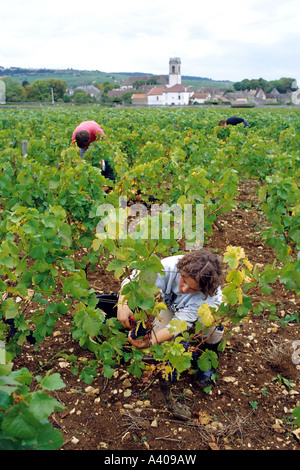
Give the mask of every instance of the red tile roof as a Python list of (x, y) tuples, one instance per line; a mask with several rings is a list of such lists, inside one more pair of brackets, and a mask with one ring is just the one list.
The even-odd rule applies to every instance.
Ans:
[(162, 95), (166, 88), (164, 87), (155, 87), (153, 88), (149, 91), (148, 95)]
[(176, 84), (171, 87), (167, 87), (166, 91), (169, 92), (186, 92), (191, 91), (189, 87), (182, 84)]
[(206, 99), (209, 95), (209, 93), (204, 93), (194, 92), (194, 95), (193, 93), (192, 98)]
[(145, 99), (147, 98), (147, 94), (133, 94), (131, 98), (134, 99)]

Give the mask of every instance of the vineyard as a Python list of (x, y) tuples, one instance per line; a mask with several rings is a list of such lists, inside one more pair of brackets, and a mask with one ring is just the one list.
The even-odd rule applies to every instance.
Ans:
[[(104, 109), (96, 106), (88, 108), (42, 108), (38, 110), (0, 109), (0, 189), (1, 193), (0, 260), (1, 321), (0, 326), (0, 449), (83, 450), (300, 450), (300, 338), (299, 300), (300, 284), (300, 140), (300, 109), (242, 109), (239, 113), (251, 126), (218, 126), (219, 120), (227, 117), (223, 109)], [(226, 275), (223, 287), (223, 302), (218, 310), (208, 308), (201, 312), (206, 323), (188, 332), (185, 325), (174, 322), (173, 329), (180, 333), (174, 341), (157, 344), (144, 350), (129, 345), (127, 335), (116, 318), (106, 319), (103, 311), (97, 307), (97, 294), (119, 292), (122, 281), (136, 270), (141, 273), (139, 282), (133, 281), (122, 291), (141, 326), (158, 314), (161, 302), (154, 287), (163, 258), (203, 246), (219, 257)], [(186, 349), (182, 340), (196, 346), (203, 331), (221, 321), (226, 331), (218, 355), (207, 351), (198, 358), (198, 367), (206, 371), (213, 363), (218, 365), (213, 384), (204, 390), (195, 386), (191, 349)], [(96, 120), (107, 134), (90, 146), (82, 159), (70, 140), (75, 127), (83, 120)], [(190, 409), (187, 418), (171, 416), (159, 384), (159, 375), (169, 379), (175, 371), (177, 379), (172, 386), (173, 401)], [(117, 177), (112, 191), (106, 193), (103, 188), (108, 182), (101, 173), (100, 158), (110, 162)]]

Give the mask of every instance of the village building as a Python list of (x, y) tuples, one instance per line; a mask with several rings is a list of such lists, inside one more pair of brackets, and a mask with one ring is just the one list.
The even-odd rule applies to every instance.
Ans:
[(267, 98), (275, 101), (275, 102), (279, 100), (280, 99), (280, 95), (279, 91), (275, 88), (273, 88), (270, 93), (267, 94)]
[(177, 84), (170, 87), (156, 87), (151, 90), (148, 94), (148, 105), (152, 106), (163, 105), (175, 106), (188, 105), (192, 93), (189, 87), (185, 86), (181, 84)]
[(292, 93), (291, 99), (293, 104), (296, 105), (300, 105), (300, 89), (298, 88), (297, 90)]
[(247, 98), (237, 98), (236, 100), (232, 100), (231, 103), (232, 106), (243, 106), (249, 104), (249, 103)]
[(76, 87), (76, 90), (82, 90), (84, 91), (93, 98), (98, 98), (101, 96), (101, 92), (99, 89), (92, 85), (84, 85)]
[[(231, 91), (224, 89), (217, 89), (213, 87), (202, 87), (195, 91), (181, 82), (181, 60), (177, 56), (169, 59), (169, 76), (163, 75), (142, 75), (130, 77), (120, 85), (120, 90), (110, 90), (109, 95), (114, 96), (132, 90), (131, 102), (135, 106), (147, 106), (151, 107), (168, 106), (181, 106), (213, 104), (225, 105), (234, 107), (257, 106), (288, 104), (300, 105), (300, 95), (296, 80), (294, 82), (292, 87), (294, 91), (288, 91), (285, 93), (280, 93), (275, 87), (270, 93), (266, 93), (262, 88), (250, 90)], [(134, 87), (138, 81), (146, 82), (135, 88)], [(157, 84), (150, 84), (155, 77)]]
[(169, 87), (173, 87), (175, 85), (181, 84), (181, 62), (180, 58), (176, 57), (174, 58), (170, 58), (169, 63), (169, 82), (167, 86)]
[(0, 104), (5, 104), (6, 102), (6, 86), (4, 81), (0, 80)]
[[(133, 89), (134, 89), (134, 84), (139, 81), (141, 82), (145, 82), (146, 83), (151, 80), (155, 80), (155, 82), (161, 85), (166, 85), (168, 82), (168, 78), (164, 75), (140, 75), (138, 76), (131, 76), (129, 77), (121, 83), (120, 88), (121, 90), (125, 90), (129, 91)], [(151, 88), (154, 86), (152, 85), (149, 87)]]
[(255, 100), (262, 101), (262, 102), (266, 101), (267, 98), (265, 93), (263, 89), (261, 88), (259, 88), (256, 92), (254, 96)]
[(206, 102), (206, 101), (210, 101), (212, 97), (211, 93), (206, 93), (194, 92), (191, 97), (190, 100), (190, 104), (202, 104)]
[[(147, 96), (147, 104), (156, 106), (157, 105), (163, 105), (164, 103), (164, 99), (163, 95), (165, 88), (166, 87), (153, 87), (148, 93), (146, 96)], [(134, 102), (132, 98), (132, 102), (134, 105)]]
[(250, 97), (250, 95), (249, 91), (228, 91), (223, 94), (224, 98), (226, 98), (232, 104), (234, 103), (235, 105), (239, 104), (243, 104), (243, 105), (247, 104)]
[(111, 98), (117, 98), (121, 100), (122, 100), (123, 95), (127, 94), (130, 90), (126, 89), (112, 89), (114, 90), (110, 90), (107, 92), (107, 96)]
[(218, 99), (216, 100), (222, 104), (226, 105), (230, 105), (232, 103), (229, 100), (222, 95), (215, 95), (216, 96), (212, 99), (213, 101), (216, 97)]
[[(170, 58), (169, 63), (169, 82), (164, 86), (153, 86), (147, 94), (146, 94), (148, 106), (186, 106), (190, 104), (190, 100), (194, 92), (188, 86), (181, 84), (181, 62), (180, 58), (176, 57), (174, 58)], [(135, 105), (141, 104), (141, 100), (145, 101), (145, 97), (141, 98), (136, 94), (132, 94), (132, 104)]]
[(87, 85), (83, 84), (85, 85), (78, 86), (75, 88), (67, 88), (66, 93), (70, 96), (74, 96), (74, 92), (77, 90), (81, 90), (83, 91), (91, 97), (96, 99), (100, 99), (101, 95), (101, 91), (99, 89), (92, 85)]
[(147, 105), (147, 94), (143, 93), (138, 93), (140, 94), (133, 94), (132, 97), (132, 103), (133, 101), (135, 105)]

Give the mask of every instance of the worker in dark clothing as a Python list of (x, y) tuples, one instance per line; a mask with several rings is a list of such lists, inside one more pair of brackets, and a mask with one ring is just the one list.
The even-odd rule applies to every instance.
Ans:
[[(102, 170), (102, 174), (106, 179), (111, 180), (114, 184), (115, 182), (115, 175), (113, 170), (110, 164), (107, 160), (101, 160), (99, 163), (102, 165), (101, 170)], [(103, 186), (103, 190), (106, 192), (108, 192), (112, 189), (113, 185), (112, 184), (109, 186)]]
[(249, 125), (247, 121), (245, 119), (237, 117), (231, 117), (226, 120), (221, 120), (219, 123), (220, 126), (224, 127), (228, 125), (234, 125), (234, 126), (239, 124), (242, 123), (244, 124), (244, 127), (249, 127)]

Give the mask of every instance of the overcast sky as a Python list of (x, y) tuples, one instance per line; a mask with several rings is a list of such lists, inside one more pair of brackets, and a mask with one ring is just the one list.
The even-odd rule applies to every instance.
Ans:
[(47, 68), (97, 70), (108, 72), (139, 72), (168, 75), (169, 57), (180, 57), (182, 75), (200, 76), (220, 80), (240, 81), (245, 78), (262, 78), (270, 80), (286, 77), (296, 78), (300, 87), (300, 0), (130, 0), (91, 0), (86, 2), (77, 0), (4, 0), (1, 5), (0, 24), (0, 67)]

